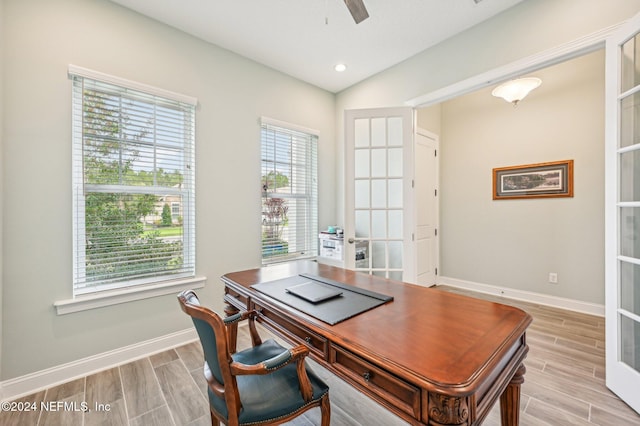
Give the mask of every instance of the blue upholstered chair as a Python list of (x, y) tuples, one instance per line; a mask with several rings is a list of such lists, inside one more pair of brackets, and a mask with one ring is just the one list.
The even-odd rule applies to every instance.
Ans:
[[(218, 426), (222, 421), (226, 426), (247, 425), (275, 425), (288, 421), (314, 407), (321, 407), (322, 426), (330, 426), (329, 387), (304, 364), (309, 349), (302, 345), (287, 350), (272, 339), (262, 342), (255, 327), (255, 311), (242, 312), (223, 319), (216, 313), (201, 305), (195, 293), (189, 289), (179, 294), (178, 299), (182, 310), (192, 317), (204, 351), (204, 375), (207, 380), (212, 426)], [(242, 320), (248, 320), (253, 347), (237, 352), (229, 346), (228, 328), (235, 332), (235, 327), (228, 327)], [(235, 335), (230, 340), (235, 343)]]

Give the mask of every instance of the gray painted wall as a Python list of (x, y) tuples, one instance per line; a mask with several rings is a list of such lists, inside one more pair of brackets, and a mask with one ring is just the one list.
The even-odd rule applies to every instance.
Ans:
[(71, 188), (71, 88), (66, 69), (70, 63), (198, 98), (196, 143), (197, 273), (208, 277), (207, 286), (199, 292), (205, 304), (222, 309), (222, 286), (218, 277), (226, 272), (260, 266), (259, 119), (262, 115), (320, 130), (319, 226), (335, 223), (334, 211), (334, 95), (103, 0), (5, 0), (2, 36), (6, 46), (2, 56), (5, 83), (2, 101), (4, 108), (4, 228), (4, 251), (2, 365), (2, 381), (181, 330), (191, 326), (187, 317), (181, 312), (174, 296), (159, 297), (57, 317), (52, 303), (72, 297)]
[[(528, 109), (536, 107), (534, 96), (510, 120), (492, 123), (503, 127), (517, 119), (527, 138), (517, 137), (518, 147), (513, 147), (513, 134), (507, 139), (477, 134), (456, 119), (473, 121), (487, 129), (480, 118), (492, 119), (487, 113), (475, 111), (462, 116), (463, 104), (452, 103), (428, 114), (428, 120), (441, 113), (442, 126), (441, 203), (440, 219), (443, 227), (441, 235), (442, 273), (448, 277), (565, 297), (586, 302), (604, 303), (603, 244), (603, 124), (604, 120), (602, 76), (592, 75), (594, 86), (582, 101), (557, 95), (558, 114), (553, 114), (548, 102), (536, 109), (536, 118), (524, 117)], [(343, 128), (343, 110), (402, 105), (408, 100), (588, 35), (626, 20), (640, 11), (640, 0), (615, 0), (604, 3), (599, 0), (527, 0), (501, 14), (411, 58), (338, 94), (336, 118), (337, 128)], [(576, 159), (576, 197), (572, 199), (547, 201), (544, 214), (539, 210), (543, 204), (531, 201), (491, 203), (491, 169), (495, 167), (569, 159)], [(337, 151), (340, 165), (344, 164), (344, 135), (339, 133)], [(547, 284), (548, 272), (558, 272), (560, 283), (554, 287)], [(336, 217), (343, 217), (343, 193), (336, 203)], [(490, 254), (503, 255), (510, 250), (507, 265)], [(538, 128), (540, 118), (554, 124)], [(339, 176), (338, 188), (344, 187), (344, 176)], [(569, 92), (570, 86), (557, 88)], [(501, 151), (493, 158), (491, 151)], [(564, 111), (560, 101), (568, 106)]]

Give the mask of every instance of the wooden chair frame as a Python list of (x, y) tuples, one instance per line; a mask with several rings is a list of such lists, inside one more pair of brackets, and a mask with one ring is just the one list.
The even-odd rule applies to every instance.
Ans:
[(316, 407), (321, 407), (322, 426), (330, 426), (330, 411), (329, 392), (325, 393), (318, 401), (311, 401), (313, 394), (312, 386), (307, 374), (305, 364), (305, 359), (309, 352), (308, 348), (303, 345), (299, 345), (285, 351), (277, 356), (254, 365), (243, 364), (233, 360), (232, 355), (236, 351), (237, 323), (247, 320), (253, 347), (260, 345), (262, 341), (255, 325), (255, 319), (258, 314), (254, 311), (242, 312), (223, 319), (216, 313), (207, 308), (200, 305), (196, 294), (190, 289), (179, 294), (178, 299), (182, 310), (191, 317), (199, 319), (205, 322), (210, 326), (215, 334), (219, 365), (224, 384), (218, 382), (210, 370), (205, 360), (204, 367), (204, 375), (207, 381), (209, 389), (217, 396), (226, 402), (228, 413), (228, 420), (216, 412), (210, 404), (212, 426), (219, 426), (221, 421), (229, 426), (240, 426), (238, 417), (242, 408), (242, 404), (237, 384), (236, 377), (240, 375), (262, 375), (269, 374), (293, 362), (297, 363), (296, 367), (301, 395), (308, 404), (298, 411), (271, 421), (260, 422), (261, 425), (275, 425), (289, 421), (310, 409)]

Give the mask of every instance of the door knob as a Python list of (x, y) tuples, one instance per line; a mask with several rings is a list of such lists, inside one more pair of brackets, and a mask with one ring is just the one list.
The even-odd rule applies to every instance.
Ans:
[(353, 244), (355, 241), (355, 239), (353, 238), (349, 238), (348, 241), (348, 243)]

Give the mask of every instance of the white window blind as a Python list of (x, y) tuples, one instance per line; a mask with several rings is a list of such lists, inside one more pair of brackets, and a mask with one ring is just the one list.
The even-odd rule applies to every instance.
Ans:
[(194, 172), (195, 102), (187, 102), (159, 89), (155, 92), (146, 86), (115, 78), (99, 79), (88, 77), (88, 73), (70, 67), (69, 75), (72, 80), (73, 166), (74, 295), (195, 275), (195, 207)]
[(262, 254), (263, 264), (300, 258), (317, 256), (318, 235), (317, 192), (317, 149), (318, 139), (317, 132), (263, 118), (261, 126), (261, 175), (262, 197)]

